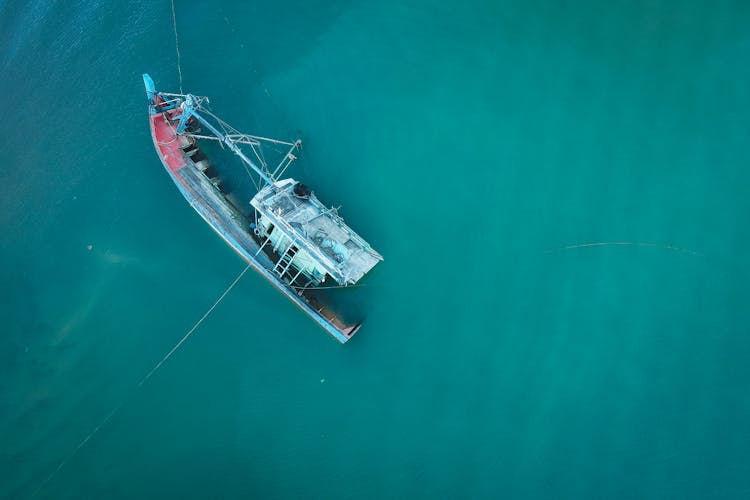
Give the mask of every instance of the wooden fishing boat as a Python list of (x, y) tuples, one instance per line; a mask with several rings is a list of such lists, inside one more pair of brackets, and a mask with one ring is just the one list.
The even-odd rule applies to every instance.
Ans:
[[(155, 148), (166, 170), (187, 201), (215, 232), (253, 268), (314, 321), (341, 343), (347, 342), (361, 326), (361, 322), (347, 324), (323, 302), (315, 290), (323, 288), (353, 286), (383, 258), (339, 217), (336, 210), (323, 205), (311, 190), (296, 180), (282, 177), (294, 160), (301, 141), (288, 142), (240, 133), (205, 108), (207, 98), (193, 95), (157, 92), (150, 76), (144, 73), (143, 78), (148, 100), (150, 128)], [(260, 188), (250, 202), (252, 214), (243, 214), (226, 193), (214, 167), (199, 147), (201, 141), (216, 141), (235, 155), (245, 166), (249, 174), (257, 177)], [(268, 168), (262, 152), (263, 144), (270, 144), (289, 148), (273, 172)], [(254, 160), (244, 153), (243, 146), (253, 152)]]

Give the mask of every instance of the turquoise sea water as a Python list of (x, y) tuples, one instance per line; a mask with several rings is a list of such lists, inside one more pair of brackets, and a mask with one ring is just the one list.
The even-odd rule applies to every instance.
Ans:
[[(293, 175), (309, 183), (385, 256), (359, 289), (342, 291), (341, 301), (367, 317), (363, 329), (345, 347), (337, 344), (255, 274), (248, 274), (181, 349), (139, 390), (135, 385), (184, 334), (242, 269), (243, 264), (185, 203), (157, 160), (149, 135), (141, 73), (148, 70), (163, 90), (178, 90), (170, 2), (0, 0), (0, 231), (0, 496), (6, 498), (220, 498), (747, 498), (750, 494), (750, 267), (748, 263), (750, 196), (750, 4), (741, 1), (515, 2), (176, 2), (185, 90), (212, 97), (212, 109), (241, 130), (285, 138), (302, 137), (306, 147)], [(58, 466), (122, 400), (124, 406), (45, 483)], [(592, 242), (630, 242), (646, 244), (566, 248)]]

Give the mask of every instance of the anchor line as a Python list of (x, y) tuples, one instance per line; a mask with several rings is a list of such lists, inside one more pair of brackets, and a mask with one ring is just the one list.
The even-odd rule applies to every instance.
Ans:
[(213, 304), (194, 325), (178, 342), (151, 370), (139, 383), (137, 387), (141, 387), (161, 366), (195, 331), (234, 287), (251, 267), (249, 263), (243, 270)]
[[(136, 385), (136, 389), (142, 387), (150, 378), (179, 348), (198, 328), (207, 318), (232, 289), (233, 289), (250, 268), (251, 266), (247, 265), (204, 314), (193, 326), (161, 359)], [(47, 484), (52, 480), (59, 471), (65, 467), (89, 441), (118, 413), (129, 399), (123, 399), (106, 415), (97, 426), (93, 428), (73, 450), (70, 454), (59, 463), (57, 467), (39, 486), (32, 494), (30, 498), (35, 497), (42, 489)]]
[(176, 19), (174, 0), (171, 0), (171, 6), (173, 22), (173, 29), (175, 38), (175, 42), (177, 61), (177, 67), (178, 71), (179, 81), (180, 94), (183, 94), (183, 81), (181, 67), (181, 58), (179, 48), (179, 44), (177, 28)]

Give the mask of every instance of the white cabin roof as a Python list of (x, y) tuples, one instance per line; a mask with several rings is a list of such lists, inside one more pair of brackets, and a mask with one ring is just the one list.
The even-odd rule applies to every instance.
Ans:
[(338, 283), (343, 285), (356, 283), (383, 258), (363, 239), (352, 230), (338, 215), (335, 209), (325, 207), (308, 188), (293, 179), (284, 179), (261, 189), (250, 202), (254, 208), (288, 236), (300, 248), (304, 248), (313, 258), (319, 262)]

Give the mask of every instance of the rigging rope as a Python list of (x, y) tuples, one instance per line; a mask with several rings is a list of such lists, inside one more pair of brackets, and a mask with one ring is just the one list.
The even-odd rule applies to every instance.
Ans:
[(175, 39), (176, 52), (177, 58), (177, 66), (179, 78), (179, 82), (180, 94), (183, 94), (183, 89), (181, 65), (181, 58), (179, 48), (178, 34), (177, 31), (176, 18), (174, 0), (171, 0), (171, 4), (173, 23), (173, 27)]
[[(231, 134), (242, 135), (243, 134), (213, 113), (210, 109), (198, 104), (197, 108), (215, 119), (221, 128), (224, 135), (226, 136)], [(258, 158), (261, 164), (260, 168), (270, 177), (271, 174), (262, 155), (263, 148), (259, 146), (260, 156), (254, 145), (251, 144), (251, 148), (257, 159)], [(256, 180), (253, 174), (243, 160), (242, 164), (249, 178), (257, 190), (260, 190), (261, 179)]]
[[(184, 336), (175, 345), (140, 381), (137, 385), (136, 389), (142, 387), (148, 380), (177, 349), (194, 333), (201, 324), (226, 296), (235, 286), (249, 269), (252, 265), (248, 264), (212, 305)], [(75, 456), (87, 443), (124, 405), (128, 399), (122, 399), (107, 415), (76, 447), (39, 486), (30, 497), (35, 497), (42, 489), (66, 464), (72, 460)]]

